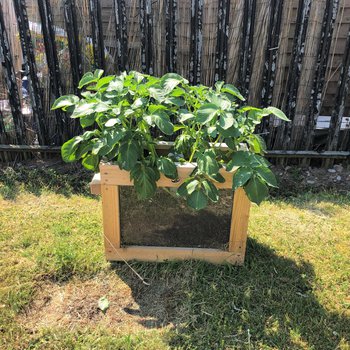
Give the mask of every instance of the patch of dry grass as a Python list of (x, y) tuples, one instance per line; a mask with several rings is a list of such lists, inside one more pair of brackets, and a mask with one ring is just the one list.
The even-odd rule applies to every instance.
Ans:
[[(246, 262), (243, 267), (217, 266), (199, 262), (168, 263), (164, 264), (134, 263), (133, 267), (151, 284), (147, 287), (123, 264), (108, 265), (104, 260), (102, 239), (101, 206), (99, 199), (75, 194), (56, 194), (44, 187), (36, 193), (21, 189), (13, 199), (0, 198), (0, 349), (326, 349), (349, 349), (350, 327), (350, 197), (327, 193), (305, 194), (285, 200), (273, 199), (253, 208), (249, 228), (250, 234)], [(97, 309), (97, 300), (106, 295), (111, 304), (105, 315)]]

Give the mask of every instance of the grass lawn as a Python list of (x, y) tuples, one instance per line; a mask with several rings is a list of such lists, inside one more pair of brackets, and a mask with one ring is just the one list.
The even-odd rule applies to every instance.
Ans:
[[(87, 195), (87, 178), (70, 175), (59, 175), (52, 171), (41, 172), (33, 169), (19, 175), (9, 171), (2, 172), (0, 179), (0, 349), (204, 349), (350, 349), (350, 195), (325, 192), (315, 194), (307, 193), (296, 195), (285, 199), (277, 197), (252, 208), (246, 262), (244, 267), (218, 266), (192, 261), (177, 263), (132, 263), (133, 268), (150, 284), (144, 285), (124, 263), (111, 265), (105, 262), (103, 253), (100, 199)], [(105, 295), (111, 304), (104, 314), (97, 307), (98, 299)]]

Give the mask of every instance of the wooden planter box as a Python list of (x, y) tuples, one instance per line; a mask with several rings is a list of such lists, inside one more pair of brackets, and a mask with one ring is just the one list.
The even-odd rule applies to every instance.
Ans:
[[(100, 173), (95, 175), (90, 184), (91, 193), (102, 195), (103, 224), (106, 259), (110, 261), (126, 261), (130, 260), (151, 261), (180, 260), (199, 259), (214, 263), (228, 263), (242, 265), (244, 261), (246, 246), (248, 222), (250, 206), (250, 202), (242, 188), (237, 189), (234, 194), (233, 199), (230, 229), (228, 246), (227, 250), (207, 248), (169, 247), (145, 246), (121, 246), (120, 213), (119, 190), (119, 186), (134, 186), (131, 181), (129, 171), (121, 170), (118, 166), (107, 163), (100, 163)], [(175, 182), (162, 175), (157, 183), (158, 187), (179, 187), (192, 171), (195, 165), (187, 163), (188, 164), (178, 166), (178, 170), (179, 180)], [(221, 169), (221, 173), (226, 180), (225, 183), (216, 183), (217, 188), (222, 189), (232, 189), (232, 178), (233, 174)]]

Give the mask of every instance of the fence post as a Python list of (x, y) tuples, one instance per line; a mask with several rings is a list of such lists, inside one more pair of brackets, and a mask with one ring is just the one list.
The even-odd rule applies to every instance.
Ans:
[(73, 85), (75, 93), (78, 94), (78, 85), (81, 78), (83, 70), (82, 65), (82, 58), (79, 37), (78, 25), (76, 15), (75, 0), (64, 0), (64, 15), (66, 27), (68, 41), (68, 45), (70, 57), (71, 70), (72, 74)]
[(140, 0), (140, 19), (141, 41), (141, 62), (142, 72), (149, 74), (153, 74), (153, 51), (152, 47), (153, 41), (153, 32), (152, 28), (153, 24), (152, 17), (152, 0)]
[(89, 11), (91, 22), (92, 37), (92, 41), (94, 60), (94, 64), (95, 68), (106, 70), (105, 61), (105, 52), (103, 32), (100, 1), (98, 0), (89, 0)]
[(218, 13), (217, 41), (216, 45), (215, 62), (215, 79), (214, 77), (215, 82), (219, 80), (226, 80), (227, 56), (228, 28), (229, 24), (229, 18), (230, 0), (219, 0)]
[[(16, 79), (16, 75), (13, 63), (7, 32), (5, 26), (3, 10), (1, 3), (0, 4), (0, 38), (1, 44), (2, 60), (3, 68), (5, 76), (5, 81), (7, 88), (9, 101), (16, 133), (17, 143), (20, 144), (26, 144), (26, 138), (25, 127), (22, 113), (21, 108), (21, 102)], [(5, 133), (5, 126), (1, 114), (0, 121), (0, 134)]]
[(244, 97), (248, 98), (251, 75), (252, 51), (254, 31), (255, 20), (256, 4), (256, 0), (245, 0), (244, 3), (243, 24), (240, 52), (240, 61), (239, 70), (238, 85)]
[(342, 119), (344, 115), (345, 105), (349, 90), (350, 78), (350, 29), (349, 29), (343, 60), (341, 68), (338, 86), (334, 106), (331, 117), (330, 126), (327, 143), (327, 150), (332, 151), (337, 150), (339, 143), (339, 138)]
[[(49, 69), (50, 83), (54, 100), (62, 95), (62, 90), (61, 77), (57, 52), (55, 37), (55, 32), (53, 24), (52, 14), (49, 0), (39, 0), (38, 5), (42, 28), (43, 35), (48, 68)], [(57, 109), (55, 113), (57, 125), (57, 131), (58, 136), (57, 139), (59, 145), (67, 138), (67, 120), (66, 116), (62, 111)]]
[(177, 22), (177, 17), (176, 13), (177, 7), (177, 0), (165, 0), (166, 14), (166, 34), (165, 32), (166, 40), (166, 66), (167, 72), (176, 72), (177, 50), (177, 32), (176, 28)]
[(31, 98), (32, 107), (34, 120), (36, 125), (35, 129), (38, 137), (39, 144), (44, 145), (48, 145), (49, 141), (46, 129), (45, 116), (43, 108), (42, 94), (37, 74), (37, 69), (31, 35), (29, 27), (29, 24), (25, 0), (13, 0), (14, 7), (17, 19), (19, 34), (22, 48), (23, 60), (27, 67), (29, 72), (30, 82), (29, 91)]
[(203, 0), (191, 0), (191, 33), (190, 56), (189, 78), (190, 84), (196, 85), (200, 83), (201, 72), (202, 50), (202, 22), (203, 4)]
[(115, 20), (116, 29), (117, 53), (118, 69), (120, 72), (128, 69), (128, 52), (127, 29), (127, 22), (126, 13), (125, 0), (113, 0)]

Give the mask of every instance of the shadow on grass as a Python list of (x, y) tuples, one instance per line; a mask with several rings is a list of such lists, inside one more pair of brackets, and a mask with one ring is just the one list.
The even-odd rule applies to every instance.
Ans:
[(315, 274), (311, 265), (305, 262), (299, 265), (295, 261), (278, 256), (275, 252), (267, 247), (249, 238), (245, 265), (241, 267), (227, 265), (219, 266), (193, 261), (161, 264), (151, 263), (145, 264), (137, 263), (133, 265), (151, 285), (145, 285), (123, 264), (114, 265), (115, 271), (130, 287), (139, 309), (124, 309), (125, 312), (148, 319), (140, 322), (147, 328), (157, 328), (170, 324), (174, 326), (170, 332), (169, 341), (171, 347), (181, 346), (192, 349), (256, 349), (260, 348), (297, 349), (335, 349), (349, 341), (350, 319), (344, 315), (327, 311), (320, 303), (313, 291), (313, 287), (316, 283)]
[(89, 186), (93, 173), (85, 170), (80, 165), (76, 164), (72, 165), (58, 162), (54, 167), (40, 166), (33, 166), (29, 167), (23, 166), (0, 168), (0, 196), (7, 200), (15, 200), (20, 193), (22, 189), (37, 196), (41, 195), (43, 191), (48, 191), (69, 197), (73, 194), (80, 194), (90, 196)]

